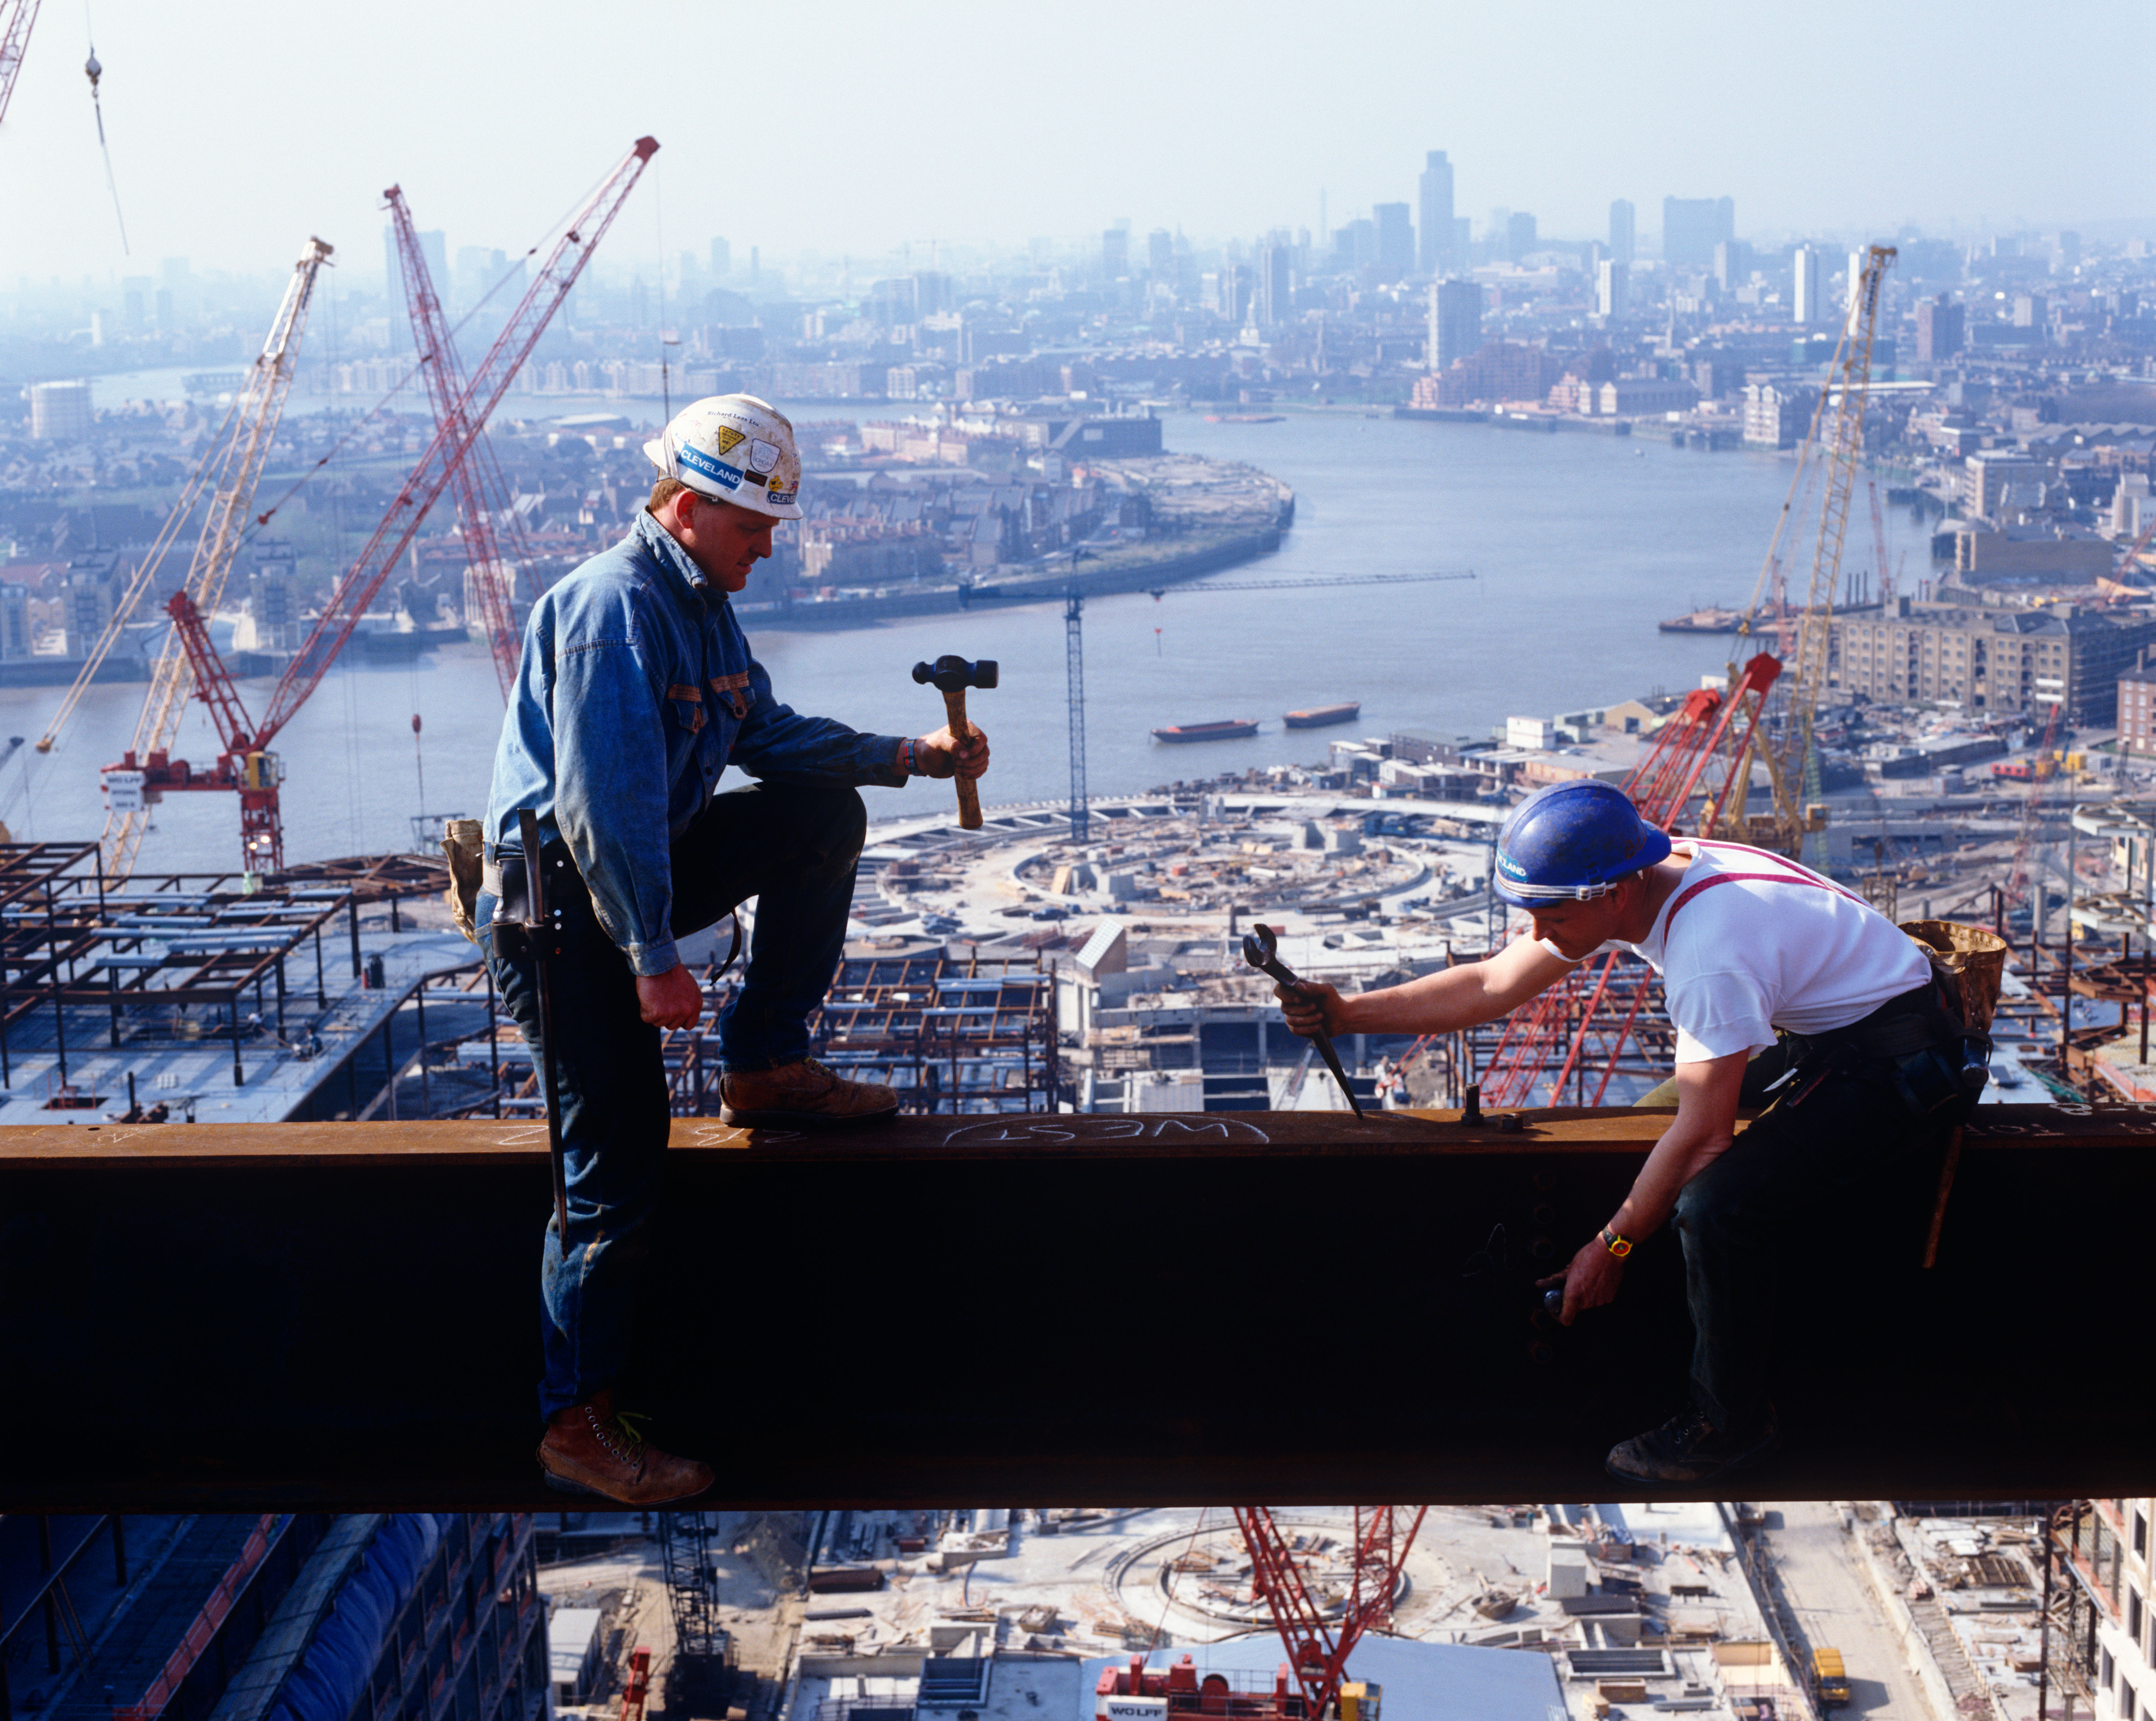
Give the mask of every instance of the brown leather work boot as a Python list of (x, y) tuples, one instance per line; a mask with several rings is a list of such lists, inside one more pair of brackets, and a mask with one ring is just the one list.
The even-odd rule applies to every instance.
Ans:
[(721, 1076), (720, 1119), (728, 1125), (821, 1126), (880, 1121), (897, 1113), (899, 1096), (889, 1087), (848, 1081), (813, 1060), (804, 1060), (764, 1071), (728, 1071)]
[(603, 1389), (589, 1400), (553, 1413), (536, 1455), (548, 1486), (564, 1492), (600, 1495), (631, 1506), (651, 1506), (699, 1495), (711, 1487), (714, 1474), (706, 1464), (663, 1452), (645, 1441), (614, 1410), (610, 1390)]

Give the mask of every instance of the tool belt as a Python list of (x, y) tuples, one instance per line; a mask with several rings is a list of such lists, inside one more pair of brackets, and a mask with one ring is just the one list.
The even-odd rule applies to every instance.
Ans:
[[(498, 949), (513, 959), (533, 953), (534, 932), (530, 871), (522, 851), (498, 850), (482, 864), (481, 889), (495, 896), (496, 904), (492, 926)], [(565, 911), (572, 902), (589, 907), (589, 892), (562, 843), (547, 844), (539, 858), (546, 871), (545, 894), (549, 948), (535, 952), (544, 958), (561, 955)]]
[(1973, 1103), (1989, 1077), (1990, 1038), (1970, 1025), (1954, 975), (1937, 967), (1924, 983), (1886, 1002), (1854, 1024), (1808, 1036), (1785, 1031), (1784, 1040), (1796, 1088), (1789, 1102), (1792, 1108), (1800, 1106), (1828, 1076), (1872, 1070), (1886, 1077), (1912, 1120), (1925, 1121), (1955, 1105)]
[[(526, 947), (526, 924), (531, 918), (530, 879), (525, 855), (519, 850), (499, 850), (482, 863), (480, 889), (496, 896), (495, 923), (496, 940), (506, 954), (521, 955)], [(564, 908), (572, 902), (590, 907), (590, 892), (564, 843), (547, 844), (542, 853), (548, 918), (556, 933), (556, 949), (546, 953), (558, 954)], [(732, 917), (731, 947), (716, 973), (724, 974), (741, 956), (743, 940), (738, 914)]]

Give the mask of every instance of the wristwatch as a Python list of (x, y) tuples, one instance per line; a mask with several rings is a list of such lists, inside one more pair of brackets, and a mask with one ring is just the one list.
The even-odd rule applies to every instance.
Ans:
[(1599, 1239), (1607, 1251), (1613, 1256), (1622, 1259), (1629, 1256), (1635, 1247), (1634, 1242), (1606, 1226), (1599, 1232)]

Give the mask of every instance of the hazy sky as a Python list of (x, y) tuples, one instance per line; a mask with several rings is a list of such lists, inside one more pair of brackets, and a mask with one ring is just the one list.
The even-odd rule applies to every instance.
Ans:
[(1631, 198), (1643, 231), (1658, 228), (1662, 196), (1734, 196), (1740, 235), (2076, 224), (2156, 217), (2149, 153), (2122, 79), (2148, 64), (2156, 13), (2147, 0), (2074, 0), (2051, 11), (1997, 0), (1649, 0), (1647, 4), (1257, 3), (1104, 0), (1081, 6), (908, 3), (603, 5), (588, 0), (376, 0), (357, 6), (250, 0), (96, 0), (107, 130), (134, 256), (121, 255), (85, 85), (84, 0), (46, 0), (0, 140), (0, 287), (23, 276), (152, 273), (162, 257), (186, 254), (198, 270), (281, 267), (315, 232), (379, 273), (382, 188), (400, 180), (423, 227), (444, 229), (449, 245), (530, 246), (645, 131), (663, 148), (602, 254), (618, 267), (650, 259), (727, 235), (738, 260), (811, 248), (875, 262), (903, 241), (995, 241), (1094, 234), (1118, 218), (1216, 238), (1317, 223), (1322, 189), (1335, 225), (1378, 201), (1412, 201), (1424, 150), (1446, 148), (1455, 165), (1458, 212), (1481, 222), (1493, 204), (1534, 212), (1545, 235), (1601, 236), (1610, 198)]

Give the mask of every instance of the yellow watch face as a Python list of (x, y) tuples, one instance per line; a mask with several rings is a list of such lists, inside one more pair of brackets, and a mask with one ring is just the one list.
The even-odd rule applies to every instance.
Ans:
[(1630, 1241), (1606, 1230), (1603, 1234), (1603, 1241), (1609, 1253), (1620, 1259), (1629, 1256), (1634, 1246)]

